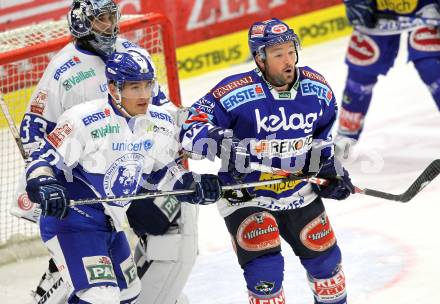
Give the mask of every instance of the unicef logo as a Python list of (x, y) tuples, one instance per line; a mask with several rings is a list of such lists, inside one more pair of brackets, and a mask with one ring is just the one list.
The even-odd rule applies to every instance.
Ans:
[[(130, 153), (132, 154), (127, 154), (117, 159), (105, 173), (103, 182), (104, 190), (107, 196), (112, 197), (118, 197), (136, 194), (141, 175), (142, 167), (144, 160), (144, 156), (137, 153)], [(124, 206), (128, 204), (128, 201), (119, 201), (114, 203), (120, 206)]]
[(153, 144), (153, 141), (149, 139), (145, 140), (140, 140), (136, 142), (116, 142), (112, 143), (112, 150), (115, 151), (123, 151), (138, 152), (142, 152), (142, 150), (147, 151), (152, 148)]
[(153, 146), (153, 142), (150, 140), (145, 140), (143, 144), (145, 152), (146, 151), (147, 151)]

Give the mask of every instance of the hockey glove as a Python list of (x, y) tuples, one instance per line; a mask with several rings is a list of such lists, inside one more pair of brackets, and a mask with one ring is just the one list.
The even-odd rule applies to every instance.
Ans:
[(232, 130), (225, 130), (219, 127), (212, 129), (208, 132), (208, 137), (214, 139), (218, 143), (218, 147), (216, 155), (223, 160), (224, 158), (228, 159), (228, 163), (227, 167), (228, 171), (235, 179), (239, 180), (243, 180), (249, 172), (248, 168), (250, 164), (250, 155), (247, 150), (247, 147), (242, 144), (238, 138), (232, 136)]
[(30, 200), (36, 203), (40, 204), (42, 211), (42, 216), (54, 216), (62, 220), (67, 214), (70, 201), (68, 196), (67, 189), (58, 182), (55, 178), (50, 176), (43, 175), (38, 177), (31, 179), (27, 181), (26, 191), (28, 194)]
[(347, 17), (353, 26), (364, 26), (370, 28), (374, 28), (376, 24), (377, 20), (375, 14), (376, 4), (375, 0), (343, 0), (346, 7), (346, 11)]
[(339, 175), (336, 171), (334, 158), (333, 158), (324, 163), (317, 175), (317, 177), (328, 179), (329, 183), (328, 185), (324, 186), (312, 184), (312, 188), (315, 193), (324, 198), (339, 200), (344, 200), (351, 194), (355, 192), (355, 188), (350, 179), (348, 172), (345, 168), (342, 168), (343, 174)]
[(216, 175), (208, 174), (201, 174), (201, 175), (189, 172), (183, 175), (180, 181), (176, 182), (173, 190), (189, 189), (193, 189), (196, 191), (190, 195), (183, 195), (175, 196), (178, 200), (191, 203), (196, 204), (206, 205), (214, 203), (219, 200), (222, 194), (221, 185), (219, 180)]

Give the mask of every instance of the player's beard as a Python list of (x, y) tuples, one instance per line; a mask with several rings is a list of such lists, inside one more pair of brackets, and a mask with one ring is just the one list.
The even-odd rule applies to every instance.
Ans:
[[(291, 85), (294, 82), (295, 78), (295, 66), (286, 66), (281, 72), (274, 74), (276, 73), (270, 73), (266, 72), (265, 75), (266, 79), (272, 86), (277, 87), (282, 87), (287, 85)], [(269, 66), (265, 65), (265, 71), (269, 71), (268, 67)]]

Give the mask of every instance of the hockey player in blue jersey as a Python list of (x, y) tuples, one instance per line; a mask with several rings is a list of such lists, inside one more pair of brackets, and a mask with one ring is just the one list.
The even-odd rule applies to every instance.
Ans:
[[(385, 31), (377, 35), (374, 30), (378, 20), (383, 13), (388, 18), (395, 18), (399, 16), (440, 18), (440, 0), (391, 0), (387, 1), (365, 0), (344, 0), (348, 18), (355, 27), (351, 37), (345, 61), (348, 66), (348, 74), (342, 100), (342, 107), (340, 112), (338, 134), (335, 139), (337, 155), (347, 157), (350, 149), (358, 140), (364, 127), (364, 123), (373, 94), (373, 90), (378, 80), (378, 75), (385, 75), (393, 65), (399, 49), (401, 33), (393, 33), (386, 35)], [(408, 36), (408, 61), (412, 61), (421, 79), (426, 85), (430, 91), (437, 107), (440, 111), (440, 27), (421, 26), (412, 30)]]
[[(61, 115), (54, 129), (48, 134), (40, 148), (33, 152), (26, 170), (27, 184), (26, 190), (30, 198), (41, 206), (40, 233), (63, 279), (73, 290), (67, 302), (100, 304), (135, 303), (141, 288), (127, 239), (122, 229), (126, 213), (136, 213), (129, 218), (131, 226), (141, 235), (154, 229), (160, 234), (162, 228), (178, 218), (180, 201), (198, 204), (218, 200), (221, 190), (217, 177), (212, 175), (195, 176), (175, 162), (180, 146), (178, 140), (178, 128), (172, 116), (163, 108), (152, 104), (156, 84), (154, 70), (148, 58), (133, 49), (123, 53), (113, 53), (106, 63), (106, 76), (108, 80), (109, 94), (108, 98), (92, 100), (71, 108)], [(195, 187), (195, 194), (181, 198), (172, 196), (160, 198), (130, 201), (122, 200), (117, 202), (77, 206), (69, 206), (72, 199), (116, 197), (136, 194), (143, 191), (180, 189)], [(155, 252), (165, 251), (165, 256), (179, 243), (169, 241), (161, 248), (154, 248)], [(167, 205), (166, 213), (159, 209)], [(148, 246), (162, 243), (154, 242)]]
[(257, 66), (254, 70), (225, 78), (192, 106), (181, 136), (184, 149), (210, 158), (221, 157), (225, 163), (218, 175), (224, 184), (274, 179), (280, 177), (269, 173), (249, 170), (249, 164), (262, 164), (304, 174), (316, 172), (317, 176), (330, 179), (329, 185), (320, 187), (305, 182), (297, 181), (225, 193), (225, 198), (219, 200), (218, 207), (233, 240), (233, 244), (246, 281), (250, 303), (286, 303), (283, 291), (284, 260), (281, 254), (280, 237), (287, 241), (304, 266), (316, 303), (346, 303), (345, 277), (341, 263), (341, 253), (321, 198), (343, 200), (355, 191), (347, 172), (334, 158), (331, 131), (336, 119), (337, 107), (334, 95), (326, 79), (310, 67), (297, 67), (299, 44), (297, 36), (289, 26), (276, 18), (254, 23), (249, 30), (249, 46)]

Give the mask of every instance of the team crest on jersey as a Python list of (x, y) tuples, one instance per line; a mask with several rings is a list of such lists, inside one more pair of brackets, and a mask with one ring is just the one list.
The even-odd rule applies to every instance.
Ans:
[(371, 38), (356, 31), (354, 31), (351, 38), (347, 52), (346, 57), (348, 61), (355, 65), (364, 66), (370, 65), (376, 63), (379, 58), (380, 54), (380, 50), (376, 42)]
[(308, 79), (305, 79), (300, 82), (300, 86), (301, 90), (303, 96), (314, 95), (315, 95), (320, 99), (324, 100), (326, 102), (327, 106), (329, 105), (333, 97), (333, 93), (327, 85), (323, 84), (320, 82)]
[(222, 104), (226, 111), (230, 111), (248, 102), (262, 99), (266, 98), (264, 91), (260, 83), (249, 85), (233, 91), (228, 94), (220, 99), (220, 103)]
[[(136, 193), (140, 180), (142, 167), (144, 160), (144, 155), (137, 153), (129, 153), (117, 159), (110, 167), (104, 175), (103, 184), (105, 193), (109, 197), (118, 197), (132, 195)], [(128, 201), (113, 202), (119, 206), (123, 206), (129, 203)]]

